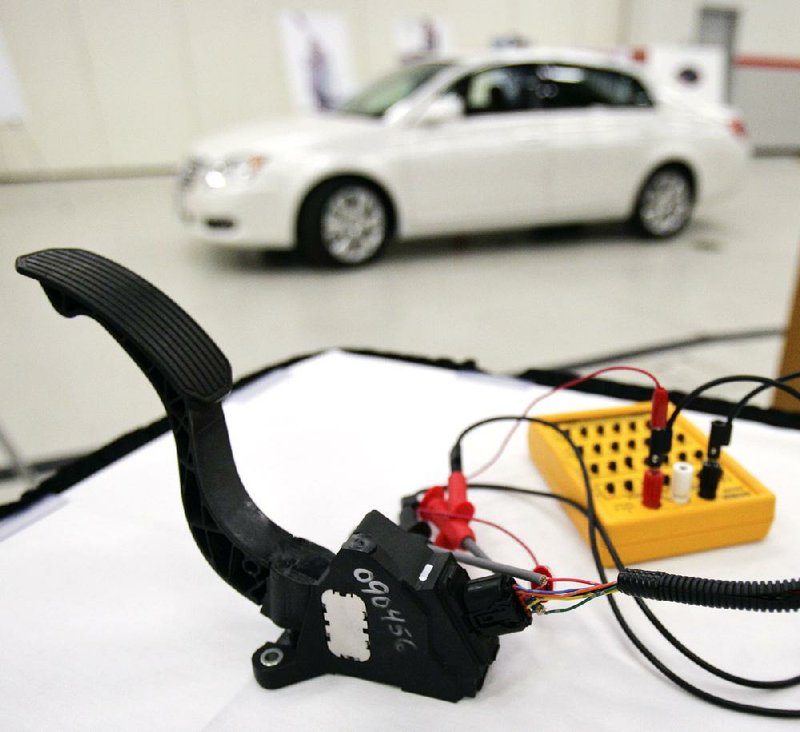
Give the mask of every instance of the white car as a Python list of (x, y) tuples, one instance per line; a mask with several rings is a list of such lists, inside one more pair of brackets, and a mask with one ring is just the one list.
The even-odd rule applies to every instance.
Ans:
[(390, 239), (560, 223), (632, 219), (646, 236), (672, 237), (686, 225), (696, 204), (729, 191), (739, 180), (750, 149), (743, 124), (729, 108), (717, 105), (699, 106), (661, 98), (628, 66), (598, 54), (537, 50), (427, 63), (404, 68), (380, 79), (333, 112), (315, 117), (277, 121), (233, 130), (199, 142), (179, 174), (182, 218), (195, 237), (223, 244), (274, 249), (297, 248), (314, 263), (358, 266), (376, 257)]

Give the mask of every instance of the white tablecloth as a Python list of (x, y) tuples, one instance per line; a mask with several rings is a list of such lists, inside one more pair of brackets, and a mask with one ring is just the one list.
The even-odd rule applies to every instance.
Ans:
[[(197, 550), (183, 520), (172, 436), (167, 434), (99, 472), (28, 516), (36, 519), (0, 543), (0, 728), (9, 730), (74, 729), (425, 729), (563, 728), (590, 723), (593, 729), (696, 729), (703, 725), (724, 725), (727, 730), (785, 727), (787, 723), (745, 716), (712, 707), (688, 695), (657, 673), (626, 640), (602, 599), (571, 613), (538, 618), (526, 632), (502, 638), (500, 652), (479, 695), (453, 705), (354, 678), (325, 676), (272, 692), (259, 687), (251, 675), (250, 654), (264, 642), (275, 639), (280, 631), (213, 573)], [(488, 415), (519, 412), (542, 388), (508, 379), (457, 372), (332, 351), (268, 375), (235, 393), (225, 404), (236, 458), (245, 485), (266, 514), (290, 531), (336, 550), (365, 513), (375, 508), (395, 519), (401, 495), (446, 479), (448, 449), (463, 426)], [(650, 563), (649, 568), (715, 578), (773, 579), (797, 576), (800, 510), (797, 481), (800, 433), (743, 422), (736, 429), (731, 452), (779, 497), (775, 523), (764, 542)], [(800, 619), (796, 614), (776, 615), (712, 610), (654, 603), (657, 614), (694, 650), (730, 671), (766, 679), (800, 673)], [(476, 491), (471, 495), (479, 516), (498, 521), (524, 537), (560, 576), (596, 577), (589, 551), (555, 501)], [(733, 700), (800, 708), (800, 689), (766, 693), (735, 687), (703, 674), (670, 648), (637, 616), (629, 598), (621, 598), (639, 630), (660, 656), (696, 684)], [(544, 487), (528, 457), (522, 428), (499, 463), (485, 478), (529, 487)], [(497, 560), (522, 565), (522, 550), (491, 528), (477, 527), (479, 543)], [(539, 414), (610, 405), (611, 398), (560, 392), (542, 405)], [(490, 455), (506, 428), (486, 428), (465, 443), (466, 469)], [(703, 426), (709, 418), (692, 415)], [(6, 533), (19, 524), (5, 522)]]

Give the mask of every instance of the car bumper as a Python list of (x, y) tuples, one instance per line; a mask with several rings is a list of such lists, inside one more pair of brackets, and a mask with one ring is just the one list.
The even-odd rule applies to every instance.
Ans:
[(703, 168), (704, 174), (700, 184), (700, 204), (713, 203), (728, 196), (740, 188), (745, 177), (752, 155), (752, 151), (749, 143), (742, 141), (725, 141), (715, 141), (704, 148), (705, 158)]
[(186, 231), (194, 239), (224, 245), (265, 249), (291, 249), (295, 243), (295, 224), (294, 205), (287, 193), (276, 188), (260, 186), (245, 190), (211, 189), (200, 182), (178, 193), (178, 211)]

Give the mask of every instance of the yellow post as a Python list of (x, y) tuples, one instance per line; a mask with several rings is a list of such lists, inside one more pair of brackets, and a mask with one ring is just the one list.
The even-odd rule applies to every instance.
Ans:
[[(779, 375), (800, 371), (800, 270), (799, 268), (794, 298), (784, 343), (784, 350)], [(800, 411), (800, 402), (784, 392), (776, 390), (773, 399), (773, 407), (789, 411)], [(793, 382), (794, 387), (800, 384), (800, 379)]]

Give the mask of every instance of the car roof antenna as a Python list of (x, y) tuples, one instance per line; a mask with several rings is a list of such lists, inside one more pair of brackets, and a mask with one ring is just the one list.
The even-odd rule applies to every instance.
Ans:
[(497, 652), (499, 634), (522, 630), (532, 619), (516, 595), (512, 578), (498, 574), (472, 581), (449, 553), (433, 552), (422, 535), (406, 532), (378, 512), (370, 511), (336, 554), (279, 527), (257, 507), (242, 484), (235, 465), (221, 401), (232, 388), (231, 364), (199, 325), (165, 294), (131, 271), (99, 255), (79, 249), (49, 249), (17, 258), (17, 272), (39, 281), (55, 309), (64, 316), (86, 315), (98, 321), (118, 342), (149, 379), (164, 404), (176, 443), (183, 505), (189, 528), (204, 558), (229, 585), (261, 607), (261, 612), (284, 630), (280, 637), (256, 650), (251, 660), (257, 681), (266, 688), (277, 688), (326, 673), (339, 673), (399, 686), (405, 690), (451, 701), (476, 694)]

